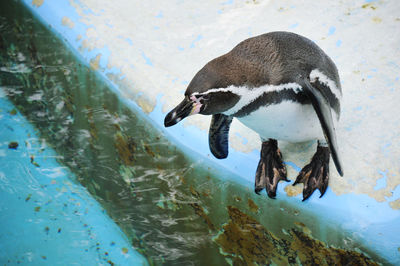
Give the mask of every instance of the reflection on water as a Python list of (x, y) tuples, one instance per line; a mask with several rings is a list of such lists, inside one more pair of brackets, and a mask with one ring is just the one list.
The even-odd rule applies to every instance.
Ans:
[(269, 200), (265, 197), (258, 197), (245, 187), (216, 178), (226, 173), (205, 167), (201, 161), (191, 161), (166, 140), (164, 136), (131, 110), (123, 106), (118, 99), (94, 73), (91, 69), (77, 61), (59, 40), (40, 24), (16, 1), (2, 1), (0, 7), (0, 84), (6, 91), (9, 98), (22, 113), (40, 130), (40, 134), (60, 155), (59, 161), (70, 168), (76, 175), (79, 183), (86, 187), (128, 236), (134, 246), (153, 264), (210, 265), (267, 263), (288, 264), (308, 264), (319, 263), (326, 264), (346, 262), (356, 264), (372, 264), (372, 261), (359, 252), (330, 248), (322, 242), (313, 239), (312, 235), (320, 236), (321, 240), (349, 249), (363, 248), (330, 225), (323, 225), (318, 218), (297, 210), (283, 202)]

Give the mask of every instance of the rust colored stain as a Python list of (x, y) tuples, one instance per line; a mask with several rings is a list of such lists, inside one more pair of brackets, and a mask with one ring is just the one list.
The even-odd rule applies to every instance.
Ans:
[[(223, 254), (231, 259), (234, 265), (263, 265), (267, 264), (288, 265), (295, 265), (299, 264), (306, 265), (379, 265), (372, 260), (361, 253), (327, 246), (326, 244), (311, 237), (312, 236), (296, 229), (289, 230), (289, 239), (280, 239), (266, 229), (255, 219), (242, 212), (237, 208), (232, 206), (228, 206), (228, 212), (230, 219), (223, 227), (223, 230), (218, 234), (214, 240), (221, 248)], [(296, 226), (304, 227), (300, 222)]]
[(190, 203), (190, 205), (194, 210), (197, 215), (202, 218), (203, 218), (204, 221), (208, 226), (210, 230), (215, 230), (215, 226), (214, 225), (211, 221), (211, 220), (206, 213), (203, 207), (201, 206), (197, 203)]
[(248, 205), (250, 209), (253, 213), (257, 213), (259, 210), (259, 208), (253, 200), (249, 198), (248, 201)]
[(136, 149), (136, 145), (131, 137), (127, 137), (119, 132), (115, 134), (115, 140), (114, 144), (118, 152), (118, 154), (122, 162), (126, 165), (133, 165), (134, 159), (134, 154)]

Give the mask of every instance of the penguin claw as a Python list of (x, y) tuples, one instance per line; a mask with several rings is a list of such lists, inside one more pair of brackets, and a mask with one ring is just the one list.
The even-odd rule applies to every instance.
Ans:
[(274, 199), (276, 196), (276, 192), (279, 181), (283, 180), (288, 182), (286, 168), (282, 160), (282, 156), (278, 148), (276, 140), (270, 140), (262, 143), (261, 157), (257, 168), (255, 182), (255, 193), (258, 194), (265, 188), (269, 197)]
[(263, 188), (257, 188), (256, 186), (255, 191), (255, 193), (259, 195), (261, 195), (261, 193), (259, 192), (261, 192)]
[(303, 196), (303, 201), (307, 200), (313, 193), (317, 189), (321, 192), (320, 198), (324, 195), (327, 189), (329, 181), (329, 166), (330, 152), (328, 147), (318, 146), (317, 151), (314, 155), (310, 163), (305, 166), (300, 172), (293, 184), (293, 186), (299, 183), (304, 183)]

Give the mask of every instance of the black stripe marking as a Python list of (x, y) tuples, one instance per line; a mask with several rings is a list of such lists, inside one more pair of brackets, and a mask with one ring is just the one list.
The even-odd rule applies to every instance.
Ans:
[(248, 115), (257, 110), (263, 106), (267, 106), (280, 103), (283, 101), (289, 101), (296, 102), (302, 104), (311, 104), (311, 102), (304, 92), (300, 91), (296, 92), (292, 89), (283, 89), (285, 90), (278, 91), (266, 92), (261, 95), (253, 101), (241, 108), (241, 109), (232, 115), (235, 117), (243, 117)]
[[(253, 101), (243, 107), (238, 111), (233, 114), (234, 117), (243, 117), (248, 115), (257, 110), (263, 106), (267, 106), (280, 103), (283, 101), (290, 101), (302, 104), (311, 104), (311, 102), (307, 95), (303, 92), (303, 88), (301, 91), (295, 91), (292, 89), (285, 89), (278, 91), (266, 92), (261, 95)], [(311, 83), (314, 87), (321, 91), (323, 95), (327, 98), (329, 104), (336, 114), (340, 115), (340, 101), (331, 90), (329, 86), (325, 85), (325, 83), (320, 82), (317, 77), (314, 82)]]
[(331, 88), (324, 83), (319, 81), (319, 79), (317, 76), (314, 81), (309, 83), (313, 86), (313, 87), (321, 91), (324, 96), (326, 97), (328, 102), (330, 106), (336, 113), (336, 114), (340, 116), (340, 101), (332, 91)]

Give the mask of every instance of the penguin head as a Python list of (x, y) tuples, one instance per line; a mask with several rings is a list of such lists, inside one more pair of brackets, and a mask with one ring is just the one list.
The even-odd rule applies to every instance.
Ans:
[(211, 61), (197, 73), (188, 86), (186, 91), (184, 100), (166, 115), (164, 122), (165, 127), (172, 126), (189, 116), (196, 114), (211, 115), (225, 112), (234, 106), (238, 101), (240, 97), (227, 89), (225, 89), (231, 85), (228, 79), (221, 74), (213, 65)]

